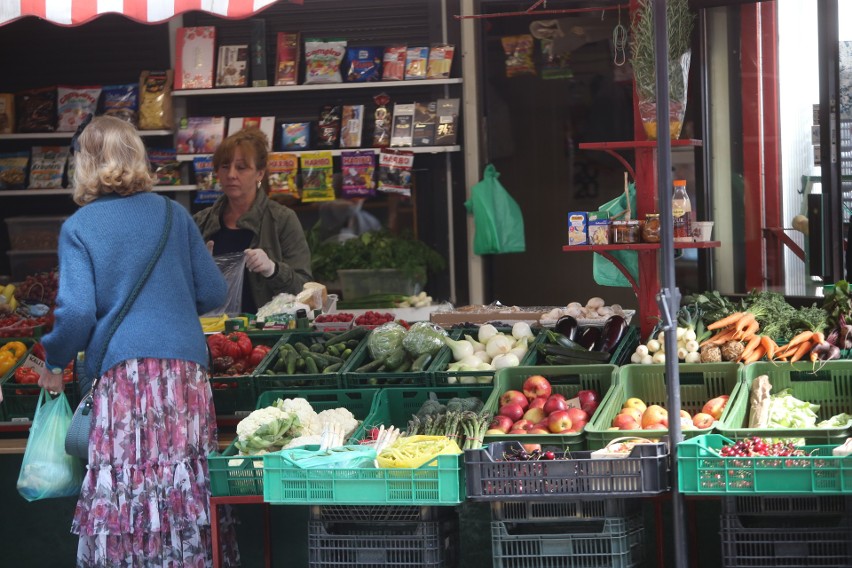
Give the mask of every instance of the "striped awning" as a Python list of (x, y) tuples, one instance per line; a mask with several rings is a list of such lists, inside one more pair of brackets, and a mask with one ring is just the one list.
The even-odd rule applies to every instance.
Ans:
[[(47, 20), (60, 26), (73, 26), (83, 24), (103, 14), (117, 13), (139, 22), (152, 24), (166, 21), (177, 15), (191, 11), (202, 11), (233, 19), (246, 18), (280, 0), (0, 0), (0, 26), (23, 17), (32, 16)], [(296, 4), (303, 4), (303, 0), (281, 0)]]

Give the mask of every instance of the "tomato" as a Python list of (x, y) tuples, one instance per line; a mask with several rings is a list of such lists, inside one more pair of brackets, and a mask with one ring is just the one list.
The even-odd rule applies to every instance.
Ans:
[(14, 374), (16, 382), (20, 384), (37, 384), (40, 378), (39, 373), (30, 367), (21, 366), (16, 369)]
[(257, 367), (271, 349), (269, 346), (263, 345), (257, 345), (253, 349), (249, 358), (248, 363), (250, 367)]
[(245, 332), (232, 332), (226, 336), (227, 341), (223, 343), (222, 350), (223, 355), (232, 357), (235, 361), (248, 357), (252, 353), (253, 347), (251, 340)]
[(207, 343), (211, 353), (211, 357), (215, 359), (216, 358), (223, 356), (223, 348), (224, 344), (227, 340), (227, 338), (224, 334), (220, 333), (215, 333), (217, 334), (212, 334), (207, 337)]

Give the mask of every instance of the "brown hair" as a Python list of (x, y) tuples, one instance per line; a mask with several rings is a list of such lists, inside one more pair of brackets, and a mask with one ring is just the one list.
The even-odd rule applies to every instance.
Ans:
[(253, 158), (255, 168), (259, 170), (266, 170), (268, 157), (268, 137), (256, 127), (247, 127), (225, 138), (215, 151), (213, 158), (213, 166), (216, 171), (224, 163), (228, 163), (233, 159), (236, 148), (240, 148), (246, 158)]
[(150, 191), (155, 181), (150, 169), (145, 148), (137, 131), (132, 125), (114, 117), (103, 116), (94, 118), (78, 137), (79, 149), (74, 155), (75, 165), (73, 199), (79, 205), (84, 205), (105, 194), (114, 193), (123, 196)]

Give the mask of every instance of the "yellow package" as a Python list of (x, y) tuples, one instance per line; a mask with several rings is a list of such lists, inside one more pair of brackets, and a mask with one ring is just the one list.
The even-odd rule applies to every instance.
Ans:
[(440, 455), (457, 455), (463, 453), (457, 443), (444, 436), (432, 436), (419, 435), (415, 436), (402, 437), (380, 453), (377, 458), (378, 465), (383, 468), (399, 468), (412, 469), (420, 467), (430, 462)]

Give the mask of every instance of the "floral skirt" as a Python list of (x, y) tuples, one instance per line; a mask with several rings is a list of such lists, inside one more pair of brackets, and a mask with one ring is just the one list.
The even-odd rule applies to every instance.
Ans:
[[(88, 464), (71, 531), (80, 536), (77, 557), (77, 567), (143, 567), (196, 568), (212, 566), (207, 455), (217, 448), (215, 414), (206, 370), (195, 363), (177, 360), (133, 359), (117, 365), (105, 373), (95, 392)], [(223, 506), (221, 536), (224, 566), (239, 565), (233, 519)]]

